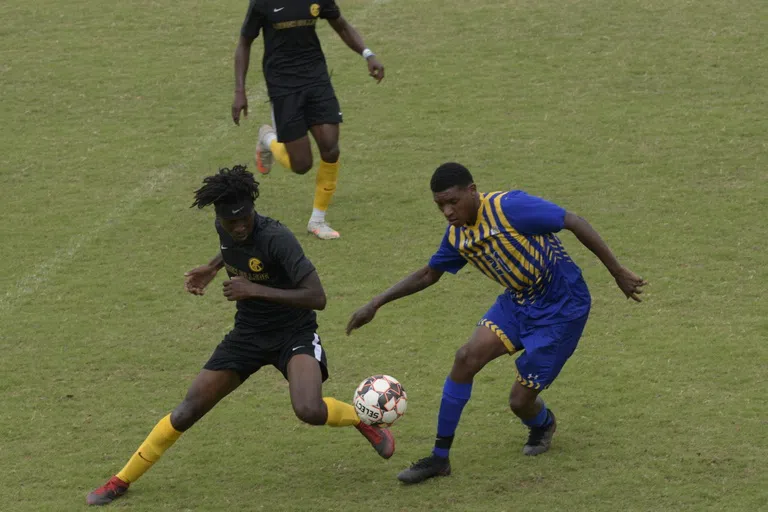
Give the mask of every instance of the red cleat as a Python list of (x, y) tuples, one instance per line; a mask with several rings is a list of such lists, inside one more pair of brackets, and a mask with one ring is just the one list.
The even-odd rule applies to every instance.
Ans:
[(88, 494), (86, 501), (88, 505), (107, 505), (127, 492), (130, 484), (123, 481), (116, 476), (113, 476), (107, 483)]
[(368, 440), (380, 456), (386, 459), (390, 458), (394, 454), (395, 448), (395, 441), (393, 435), (388, 429), (384, 429), (373, 427), (362, 422), (355, 426), (359, 432)]

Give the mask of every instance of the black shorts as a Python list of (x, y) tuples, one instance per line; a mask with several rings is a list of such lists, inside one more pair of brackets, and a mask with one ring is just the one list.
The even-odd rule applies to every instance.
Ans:
[(237, 336), (237, 331), (233, 329), (216, 348), (203, 368), (211, 371), (226, 370), (233, 370), (237, 372), (243, 382), (251, 375), (256, 372), (264, 365), (272, 365), (278, 369), (287, 380), (287, 368), (289, 360), (295, 355), (306, 354), (314, 357), (320, 365), (323, 381), (327, 380), (328, 374), (326, 353), (322, 346), (319, 336), (312, 330), (303, 330), (272, 334), (260, 344), (258, 338), (244, 339)]
[(340, 124), (342, 120), (342, 113), (332, 85), (328, 83), (319, 85), (288, 95), (271, 98), (273, 121), (279, 142), (290, 142), (304, 137), (311, 126), (323, 124)]

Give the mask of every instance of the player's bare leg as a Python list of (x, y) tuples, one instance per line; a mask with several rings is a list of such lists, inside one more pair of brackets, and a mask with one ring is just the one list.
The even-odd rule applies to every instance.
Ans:
[[(259, 139), (257, 143), (256, 156), (257, 167), (262, 174), (267, 174), (271, 168), (271, 164), (267, 170), (266, 163), (267, 156), (271, 159), (272, 164), (276, 161), (285, 168), (297, 174), (305, 174), (311, 170), (313, 162), (310, 139), (306, 134), (298, 139), (288, 142), (278, 142), (275, 129), (269, 125), (263, 125), (259, 131)], [(263, 159), (264, 171), (259, 160)]]
[(128, 489), (129, 485), (145, 473), (178, 438), (181, 434), (193, 425), (209, 411), (223, 398), (239, 386), (241, 382), (237, 373), (230, 370), (214, 371), (202, 369), (189, 388), (185, 398), (171, 413), (159, 422), (122, 470), (102, 486), (88, 494), (86, 501), (90, 505), (106, 505), (123, 495)]
[[(535, 456), (543, 453), (549, 450), (553, 436), (556, 430), (556, 419), (554, 413), (545, 406), (544, 402), (539, 396), (540, 390), (531, 389), (515, 381), (510, 393), (509, 402), (511, 410), (529, 427), (529, 437), (523, 449), (524, 455)], [(541, 426), (535, 426), (536, 422)]]
[(285, 147), (289, 160), (289, 169), (295, 173), (302, 175), (307, 173), (312, 169), (313, 163), (311, 144), (309, 137), (306, 135), (298, 139), (285, 143)]
[(322, 398), (322, 373), (317, 360), (308, 354), (298, 354), (290, 359), (287, 368), (291, 401), (296, 416), (302, 421), (311, 425), (348, 426), (353, 426), (366, 438), (381, 457), (389, 458), (393, 455), (395, 448), (394, 438), (389, 430), (372, 427), (361, 422), (353, 406), (329, 397)]
[(320, 365), (316, 359), (307, 354), (298, 354), (290, 359), (287, 366), (290, 398), (293, 409), (298, 419), (311, 425), (325, 425), (328, 417), (328, 412), (322, 396), (322, 374)]
[(469, 400), (473, 378), (488, 362), (508, 353), (508, 349), (492, 330), (482, 325), (476, 329), (469, 341), (457, 351), (451, 372), (444, 386), (438, 421), (437, 439), (432, 454), (418, 461), (409, 468), (398, 474), (398, 479), (406, 484), (418, 483), (432, 477), (450, 475), (451, 469), (448, 455), (463, 407)]
[(321, 158), (316, 177), (316, 187), (312, 215), (308, 223), (307, 230), (319, 238), (324, 239), (335, 239), (340, 237), (339, 233), (326, 222), (326, 214), (337, 186), (339, 167), (339, 138), (340, 128), (338, 124), (321, 124), (310, 127), (310, 131), (318, 146)]

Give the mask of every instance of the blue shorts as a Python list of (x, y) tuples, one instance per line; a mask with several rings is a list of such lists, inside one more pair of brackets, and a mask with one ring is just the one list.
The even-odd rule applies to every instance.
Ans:
[(585, 327), (588, 317), (588, 308), (586, 315), (580, 310), (580, 316), (570, 318), (565, 314), (555, 322), (544, 325), (534, 325), (519, 314), (518, 306), (510, 296), (506, 293), (499, 296), (496, 302), (488, 311), (478, 325), (491, 329), (499, 338), (511, 354), (521, 351), (524, 352), (516, 359), (517, 379), (522, 385), (537, 390), (546, 388), (553, 382), (575, 350)]

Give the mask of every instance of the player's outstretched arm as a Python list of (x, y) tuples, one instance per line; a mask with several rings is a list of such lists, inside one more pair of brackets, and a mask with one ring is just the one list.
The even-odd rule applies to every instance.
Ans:
[(369, 75), (379, 82), (384, 78), (384, 68), (373, 52), (367, 49), (361, 35), (342, 15), (335, 19), (328, 19), (329, 23), (348, 47), (365, 58), (368, 65)]
[(326, 295), (316, 270), (312, 272), (302, 279), (296, 288), (286, 289), (273, 288), (252, 282), (242, 276), (236, 276), (223, 283), (223, 291), (226, 298), (231, 301), (255, 299), (278, 303), (297, 308), (317, 310), (323, 310), (326, 305)]
[(249, 66), (251, 46), (254, 38), (240, 36), (235, 52), (234, 60), (235, 76), (235, 87), (234, 98), (232, 106), (232, 118), (235, 124), (239, 125), (241, 111), (246, 118), (248, 114), (248, 105), (245, 85), (247, 72)]
[(346, 334), (349, 335), (352, 330), (359, 328), (373, 320), (377, 310), (385, 304), (398, 299), (421, 291), (439, 281), (443, 273), (428, 266), (425, 266), (406, 277), (381, 294), (376, 296), (367, 304), (356, 311), (352, 316), (346, 328)]
[(572, 232), (584, 246), (594, 253), (607, 268), (626, 297), (641, 303), (639, 296), (642, 292), (642, 286), (648, 285), (646, 281), (621, 264), (608, 246), (593, 227), (583, 218), (570, 212), (566, 212), (564, 223), (564, 228)]
[(197, 267), (185, 273), (185, 290), (190, 293), (196, 295), (204, 295), (206, 286), (212, 281), (218, 272), (224, 266), (222, 254), (219, 252), (208, 264)]

